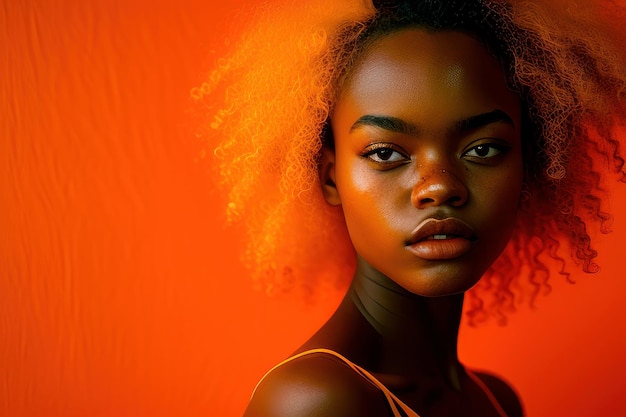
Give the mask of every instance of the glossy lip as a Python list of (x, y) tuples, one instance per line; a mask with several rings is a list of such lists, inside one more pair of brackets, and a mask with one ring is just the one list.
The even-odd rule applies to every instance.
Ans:
[[(471, 227), (461, 220), (451, 217), (439, 220), (434, 218), (426, 219), (416, 227), (412, 233), (411, 237), (406, 243), (407, 249), (416, 256), (425, 260), (433, 261), (440, 260), (445, 260), (457, 258), (469, 252), (477, 238), (475, 233)], [(434, 235), (445, 235), (446, 238), (436, 239)]]
[(449, 217), (444, 219), (428, 218), (421, 222), (413, 231), (410, 238), (405, 244), (409, 246), (417, 243), (435, 235), (451, 235), (473, 241), (477, 238), (473, 229), (466, 223), (454, 217)]

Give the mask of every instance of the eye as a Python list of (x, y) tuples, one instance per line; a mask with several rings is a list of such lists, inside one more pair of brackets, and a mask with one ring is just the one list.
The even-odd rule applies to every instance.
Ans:
[(509, 146), (503, 144), (489, 143), (484, 143), (472, 147), (461, 155), (466, 158), (471, 160), (482, 161), (490, 159), (502, 154), (508, 150)]
[(386, 148), (384, 149), (379, 149), (367, 154), (368, 158), (369, 158), (377, 162), (395, 162), (403, 159), (403, 156), (398, 152), (391, 149)]
[(393, 145), (385, 143), (381, 143), (377, 144), (374, 144), (365, 149), (362, 156), (380, 165), (393, 165), (407, 160), (410, 158), (400, 151), (395, 149)]

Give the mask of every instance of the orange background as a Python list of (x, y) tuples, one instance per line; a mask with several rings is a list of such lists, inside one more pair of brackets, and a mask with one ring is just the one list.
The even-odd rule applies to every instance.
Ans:
[[(0, 19), (0, 417), (137, 416), (240, 416), (253, 385), (266, 368), (298, 346), (332, 311), (340, 296), (332, 294), (315, 306), (285, 296), (271, 299), (254, 292), (237, 260), (242, 241), (236, 229), (224, 229), (220, 198), (207, 174), (206, 161), (195, 161), (199, 147), (185, 127), (189, 92), (217, 56), (213, 51), (222, 44), (233, 10), (245, 1), (232, 1), (227, 7), (196, 0), (158, 1), (68, 0), (62, 2), (1, 0)], [(623, 238), (626, 234), (626, 186), (620, 186), (609, 201), (616, 218), (613, 234), (599, 238), (601, 274), (575, 276), (576, 286), (554, 281), (554, 293), (512, 317), (507, 327), (461, 328), (461, 358), (470, 365), (495, 370), (508, 378), (522, 394), (529, 416), (626, 416), (626, 374), (624, 321), (626, 317)]]

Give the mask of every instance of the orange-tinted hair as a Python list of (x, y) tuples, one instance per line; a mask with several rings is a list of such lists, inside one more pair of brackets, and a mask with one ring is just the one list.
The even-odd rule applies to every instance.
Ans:
[[(191, 93), (205, 117), (199, 132), (219, 159), (219, 168), (228, 193), (228, 219), (243, 222), (248, 232), (248, 249), (244, 257), (257, 283), (268, 290), (297, 288), (313, 295), (322, 285), (345, 286), (354, 269), (354, 255), (339, 208), (327, 206), (321, 195), (316, 160), (323, 143), (324, 129), (343, 78), (363, 46), (362, 38), (380, 14), (366, 0), (316, 0), (294, 4), (278, 4), (259, 9), (257, 22), (249, 27), (231, 55), (221, 60), (208, 79)], [(594, 224), (607, 231), (611, 217), (602, 210), (600, 161), (609, 161), (605, 169), (625, 182), (618, 133), (625, 115), (626, 51), (622, 50), (626, 34), (618, 29), (626, 22), (624, 11), (615, 5), (572, 1), (484, 1), (479, 2), (500, 24), (494, 36), (506, 45), (503, 63), (512, 87), (519, 91), (526, 113), (524, 137), (527, 147), (524, 197), (514, 236), (504, 252), (468, 296), (468, 312), (473, 321), (513, 310), (517, 299), (533, 299), (541, 291), (549, 289), (547, 259), (557, 260), (564, 269), (569, 260), (591, 273), (597, 269), (587, 227)], [(562, 241), (572, 250), (569, 256), (562, 256)]]

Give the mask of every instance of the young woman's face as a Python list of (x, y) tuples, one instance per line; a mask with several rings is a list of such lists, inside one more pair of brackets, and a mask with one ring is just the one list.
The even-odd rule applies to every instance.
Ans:
[(437, 296), (462, 292), (472, 287), (507, 245), (515, 221), (523, 175), (520, 129), (520, 98), (507, 88), (504, 75), (498, 63), (478, 40), (457, 32), (428, 32), (417, 29), (406, 29), (376, 40), (349, 74), (332, 116), (335, 150), (327, 152), (328, 163), (325, 170), (331, 181), (324, 187), (327, 201), (342, 206), (350, 236), (357, 252), (362, 260), (409, 291), (426, 296)]

